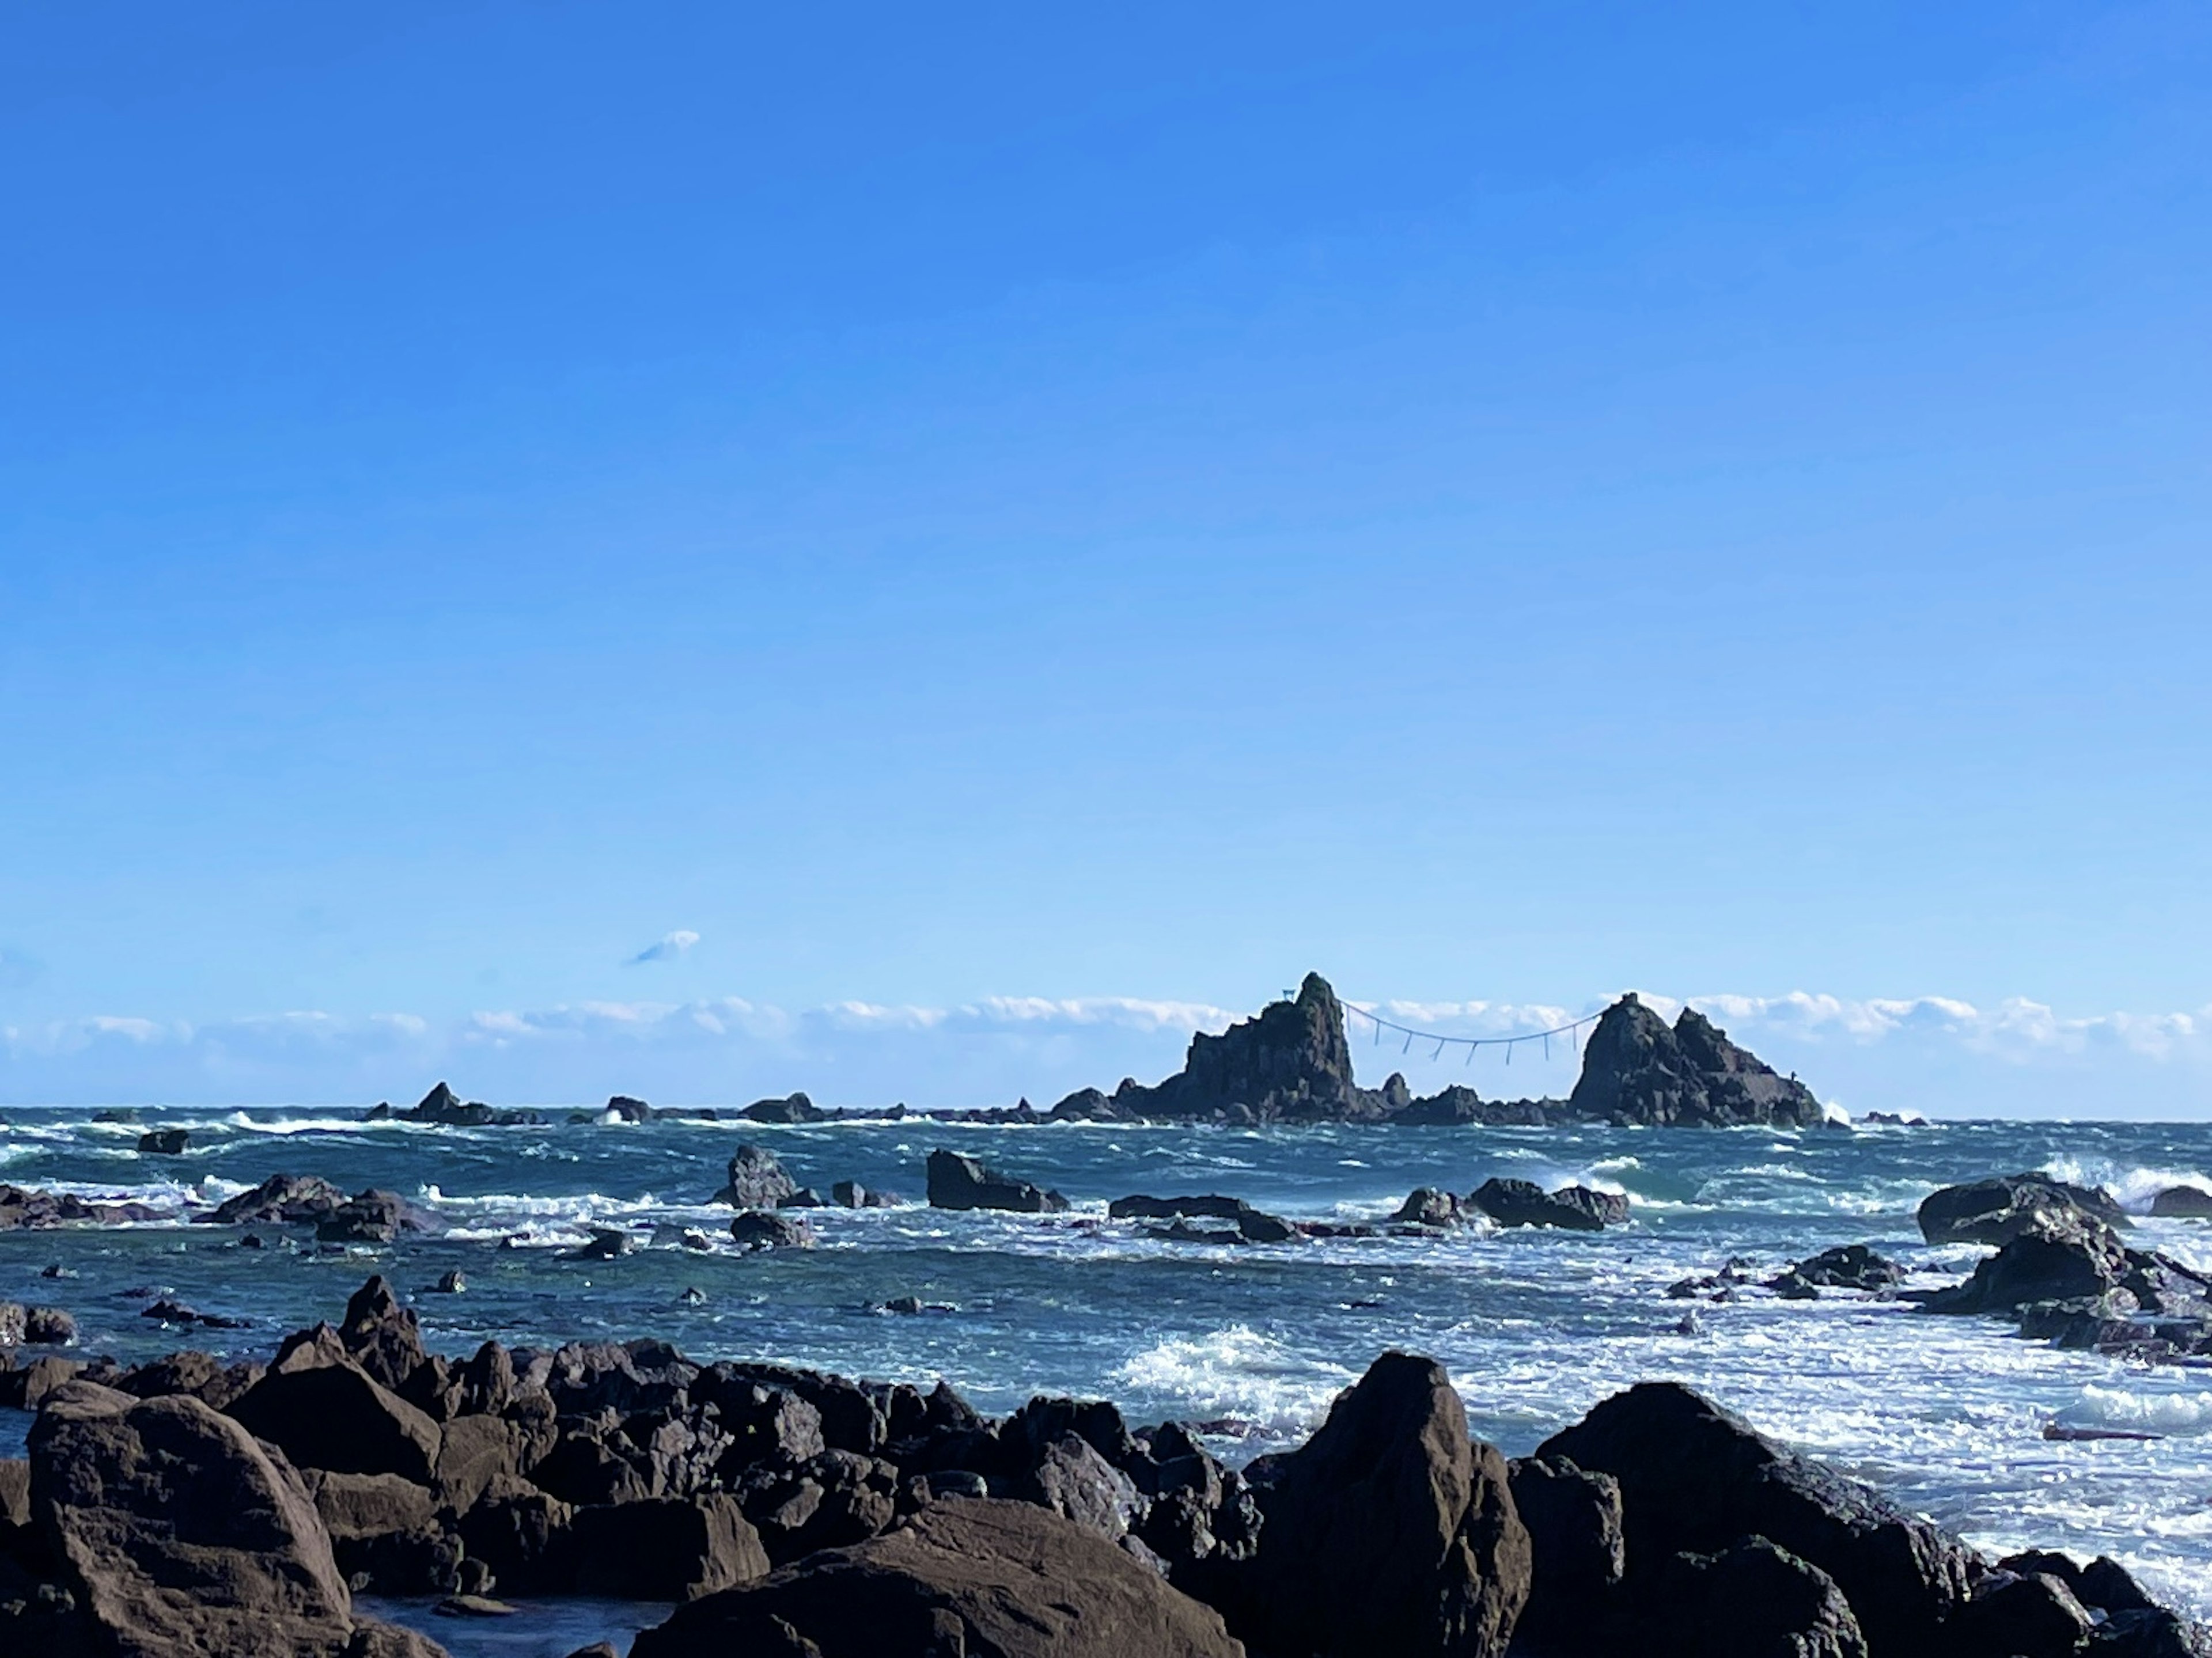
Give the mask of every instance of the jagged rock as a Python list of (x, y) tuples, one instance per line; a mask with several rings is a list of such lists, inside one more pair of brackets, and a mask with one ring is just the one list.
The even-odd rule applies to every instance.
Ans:
[(248, 1362), (228, 1365), (205, 1352), (185, 1351), (133, 1369), (117, 1380), (117, 1388), (143, 1400), (185, 1393), (220, 1411), (224, 1411), (265, 1374), (264, 1365)]
[(748, 1121), (772, 1124), (803, 1124), (821, 1121), (828, 1114), (817, 1107), (805, 1092), (795, 1092), (788, 1096), (758, 1100), (743, 1109), (741, 1115)]
[(295, 1479), (239, 1424), (188, 1396), (145, 1401), (76, 1383), (76, 1392), (51, 1401), (30, 1435), (33, 1508), (80, 1604), (112, 1649), (140, 1658), (187, 1658), (188, 1654), (251, 1653), (276, 1658), (333, 1658), (356, 1637), (349, 1591), (337, 1572), (324, 1527)]
[(739, 1652), (847, 1658), (988, 1653), (1008, 1658), (1240, 1658), (1244, 1649), (1225, 1633), (1218, 1613), (1175, 1590), (1118, 1546), (1030, 1503), (955, 1499), (933, 1503), (899, 1529), (858, 1545), (822, 1552), (756, 1582), (695, 1600), (635, 1639), (631, 1658), (723, 1658)]
[(1761, 1537), (1752, 1537), (1711, 1555), (1678, 1554), (1655, 1572), (1638, 1608), (1636, 1622), (1643, 1649), (1658, 1658), (1868, 1658), (1869, 1646), (1850, 1604), (1829, 1575)]
[(2127, 1227), (2130, 1221), (2110, 1194), (2102, 1190), (2060, 1181), (2037, 1171), (2029, 1172), (1941, 1188), (1921, 1203), (1917, 1218), (1924, 1239), (1933, 1245), (1970, 1242), (2000, 1246), (2021, 1236), (2056, 1231), (2063, 1235), (2079, 1231), (2084, 1221), (2114, 1229)]
[(2154, 1218), (2212, 1218), (2212, 1192), (2193, 1184), (2166, 1188), (2154, 1198), (2148, 1212)]
[(344, 1351), (380, 1385), (398, 1394), (427, 1358), (416, 1314), (400, 1303), (389, 1281), (380, 1275), (372, 1275), (349, 1300), (337, 1334)]
[(1237, 1023), (1218, 1035), (1194, 1032), (1182, 1071), (1150, 1090), (1126, 1082), (1109, 1102), (1117, 1115), (1185, 1119), (1222, 1116), (1241, 1108), (1256, 1120), (1382, 1120), (1392, 1109), (1381, 1093), (1355, 1085), (1342, 1009), (1331, 987), (1317, 974), (1307, 974), (1295, 999), (1270, 1003), (1253, 1019)]
[(996, 1210), (1025, 1212), (1054, 1212), (1066, 1210), (1068, 1201), (1058, 1193), (1006, 1177), (976, 1158), (941, 1149), (931, 1151), (927, 1162), (927, 1198), (931, 1206), (954, 1211)]
[(1612, 1474), (1620, 1483), (1631, 1575), (1679, 1553), (1719, 1554), (1747, 1538), (1759, 1537), (1831, 1576), (1846, 1598), (1872, 1652), (1884, 1658), (1946, 1658), (1942, 1625), (1964, 1601), (1979, 1563), (1959, 1539), (1896, 1508), (1863, 1486), (1796, 1456), (1759, 1435), (1741, 1419), (1675, 1382), (1644, 1382), (1599, 1403), (1583, 1420), (1545, 1442), (1539, 1455), (1566, 1457), (1584, 1469)]
[(774, 1210), (787, 1202), (799, 1188), (774, 1154), (751, 1143), (740, 1145), (727, 1165), (726, 1186), (714, 1194), (713, 1201), (728, 1204), (741, 1209)]
[(1605, 1626), (1626, 1570), (1620, 1485), (1611, 1475), (1586, 1473), (1565, 1458), (1516, 1459), (1509, 1463), (1509, 1484), (1516, 1512), (1529, 1536), (1531, 1553), (1530, 1593), (1515, 1635), (1538, 1650), (1574, 1650)]
[(526, 1110), (499, 1110), (478, 1102), (464, 1102), (441, 1080), (414, 1107), (396, 1112), (383, 1105), (368, 1114), (371, 1121), (391, 1120), (460, 1127), (485, 1127), (543, 1126), (546, 1121), (541, 1114)]
[(1594, 1231), (1627, 1221), (1631, 1213), (1627, 1198), (1574, 1185), (1548, 1194), (1531, 1181), (1492, 1177), (1470, 1194), (1466, 1202), (1504, 1227), (1534, 1225)]
[(558, 1590), (566, 1584), (568, 1564), (567, 1545), (573, 1508), (550, 1493), (515, 1482), (489, 1491), (459, 1518), (459, 1533), (468, 1558), (483, 1560), (508, 1593), (530, 1594)]
[(1070, 1430), (1047, 1445), (1024, 1481), (1020, 1495), (1115, 1542), (1124, 1537), (1145, 1509), (1134, 1482), (1079, 1434)]
[(1875, 1292), (1896, 1286), (1905, 1277), (1903, 1267), (1865, 1246), (1855, 1244), (1828, 1248), (1799, 1262), (1769, 1281), (1768, 1285), (1788, 1296), (1802, 1291), (1816, 1292), (1819, 1288), (1839, 1288)]
[(732, 1219), (730, 1230), (734, 1242), (747, 1250), (811, 1248), (815, 1241), (812, 1230), (807, 1221), (767, 1211), (746, 1210)]
[(1530, 1542), (1509, 1493), (1505, 1462), (1494, 1448), (1469, 1439), (1463, 1407), (1438, 1363), (1395, 1351), (1384, 1355), (1333, 1405), (1327, 1421), (1299, 1450), (1279, 1459), (1258, 1495), (1264, 1518), (1238, 1624), (1260, 1647), (1332, 1657), (1383, 1652), (1486, 1658), (1502, 1654), (1531, 1588)]
[(2082, 1216), (2046, 1217), (2040, 1224), (2058, 1230), (2022, 1232), (1980, 1264), (1963, 1284), (1925, 1294), (1922, 1305), (1931, 1314), (1970, 1314), (2014, 1311), (2031, 1303), (2099, 1299), (2117, 1288), (2130, 1272), (2129, 1254), (2109, 1229)]
[(1825, 1112), (1811, 1091), (1794, 1078), (1782, 1078), (1692, 1008), (1684, 1008), (1671, 1029), (1631, 992), (1605, 1011), (1587, 1038), (1581, 1074), (1568, 1102), (1576, 1115), (1629, 1125), (1717, 1127), (1758, 1124), (1782, 1127), (1815, 1127), (1825, 1121)]
[(439, 1427), (428, 1415), (384, 1388), (349, 1358), (289, 1371), (276, 1367), (236, 1401), (228, 1412), (257, 1436), (276, 1445), (298, 1467), (349, 1473), (395, 1473), (426, 1487), (434, 1483), (441, 1437)]
[(137, 1151), (143, 1155), (179, 1156), (188, 1149), (190, 1139), (189, 1131), (180, 1128), (166, 1128), (151, 1131), (141, 1136), (137, 1145)]
[(344, 1194), (325, 1180), (313, 1176), (300, 1177), (281, 1173), (272, 1175), (249, 1191), (234, 1195), (209, 1212), (192, 1218), (198, 1224), (271, 1225), (312, 1224), (328, 1218), (345, 1202)]
[(855, 1181), (848, 1180), (834, 1182), (831, 1190), (831, 1200), (836, 1206), (848, 1208), (898, 1207), (902, 1200), (895, 1194), (864, 1187)]

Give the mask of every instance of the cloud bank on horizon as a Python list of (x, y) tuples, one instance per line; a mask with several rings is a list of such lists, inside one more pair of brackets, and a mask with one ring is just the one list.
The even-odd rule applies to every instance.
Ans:
[[(796, 1009), (729, 995), (680, 1001), (591, 1000), (538, 1009), (484, 1010), (447, 1021), (397, 1012), (358, 1017), (301, 1011), (198, 1023), (108, 1015), (0, 1027), (0, 1102), (338, 1103), (411, 1096), (443, 1075), (471, 1096), (520, 1102), (585, 1102), (616, 1092), (657, 1094), (665, 1102), (726, 1104), (803, 1088), (822, 1102), (946, 1106), (1051, 1101), (1076, 1087), (1161, 1077), (1179, 1066), (1191, 1032), (1219, 1030), (1245, 1013), (1197, 1001), (1123, 997), (990, 997), (946, 1007), (849, 999)], [(1638, 993), (1667, 1017), (1694, 1005), (1780, 1069), (1796, 1071), (1825, 1098), (1855, 1112), (1881, 1109), (1956, 1116), (2189, 1117), (2212, 1112), (2212, 1006), (2191, 1011), (2069, 1015), (2024, 998), (1982, 1007), (1954, 998), (1854, 999), (1820, 993), (1672, 995)], [(1370, 1084), (1401, 1069), (1419, 1091), (1466, 1081), (1490, 1098), (1565, 1093), (1580, 1060), (1574, 1043), (1437, 1054), (1419, 1041), (1355, 1026), (1354, 1064)], [(1608, 997), (1580, 1007), (1535, 1003), (1390, 1000), (1355, 1004), (1441, 1035), (1505, 1035), (1555, 1026), (1601, 1007)]]

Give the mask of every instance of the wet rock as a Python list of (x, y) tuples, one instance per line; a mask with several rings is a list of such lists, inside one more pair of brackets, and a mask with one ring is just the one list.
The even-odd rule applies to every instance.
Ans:
[(788, 1096), (759, 1100), (744, 1108), (741, 1114), (748, 1121), (772, 1124), (802, 1124), (822, 1121), (828, 1114), (817, 1108), (805, 1092), (795, 1092)]
[[(1109, 1218), (1173, 1218), (1176, 1224), (1166, 1229), (1150, 1229), (1151, 1235), (1175, 1241), (1208, 1243), (1279, 1243), (1300, 1235), (1288, 1223), (1256, 1209), (1243, 1199), (1211, 1194), (1163, 1198), (1139, 1195), (1115, 1199), (1109, 1206)], [(1194, 1225), (1187, 1223), (1194, 1219), (1226, 1224), (1218, 1225)]]
[(848, 1208), (897, 1207), (902, 1200), (894, 1194), (863, 1187), (858, 1182), (848, 1180), (834, 1183), (831, 1189), (831, 1202), (839, 1206)]
[(1462, 1224), (1464, 1219), (1457, 1196), (1435, 1187), (1425, 1187), (1415, 1189), (1389, 1219), (1395, 1224), (1446, 1228)]
[(954, 1211), (994, 1210), (1024, 1212), (1054, 1212), (1065, 1211), (1069, 1204), (1060, 1193), (1006, 1177), (976, 1158), (940, 1149), (931, 1151), (927, 1162), (927, 1198), (931, 1206)]
[(1529, 1536), (1531, 1557), (1530, 1594), (1516, 1627), (1516, 1637), (1540, 1652), (1551, 1648), (1570, 1651), (1610, 1621), (1626, 1567), (1620, 1485), (1610, 1475), (1586, 1473), (1565, 1458), (1520, 1458), (1509, 1463), (1509, 1485), (1516, 1512)]
[(1809, 1089), (1792, 1077), (1784, 1078), (1727, 1038), (1725, 1033), (1692, 1008), (1684, 1008), (1671, 1028), (1631, 993), (1606, 1010), (1586, 1040), (1582, 1071), (1569, 1101), (1575, 1115), (1624, 1124), (1719, 1127), (1758, 1124), (1782, 1127), (1816, 1127), (1825, 1120), (1825, 1112)]
[(136, 1147), (142, 1155), (179, 1156), (187, 1150), (190, 1141), (189, 1131), (180, 1128), (167, 1128), (151, 1131), (141, 1136)]
[(696, 1600), (636, 1639), (631, 1658), (721, 1658), (736, 1652), (807, 1654), (823, 1658), (885, 1658), (885, 1655), (990, 1653), (1004, 1658), (1242, 1658), (1243, 1648), (1226, 1634), (1218, 1613), (1176, 1591), (1119, 1546), (1042, 1509), (1025, 1503), (952, 1499), (933, 1503), (899, 1529), (856, 1546), (824, 1552), (754, 1583)]
[(1519, 1179), (1492, 1178), (1469, 1195), (1467, 1206), (1488, 1216), (1502, 1226), (1545, 1226), (1592, 1232), (1627, 1221), (1630, 1211), (1626, 1197), (1572, 1186), (1548, 1194), (1533, 1182)]
[(138, 1401), (97, 1388), (51, 1402), (30, 1435), (33, 1506), (79, 1603), (113, 1649), (145, 1658), (248, 1652), (276, 1658), (325, 1658), (344, 1650), (356, 1636), (349, 1591), (337, 1572), (324, 1527), (298, 1482), (238, 1424), (187, 1396)]
[(115, 1224), (157, 1218), (158, 1212), (149, 1206), (137, 1203), (104, 1204), (90, 1202), (67, 1193), (53, 1193), (0, 1183), (0, 1231), (46, 1229), (72, 1224)]
[(341, 1243), (391, 1244), (404, 1234), (428, 1234), (443, 1229), (434, 1217), (392, 1192), (370, 1187), (344, 1202), (316, 1224), (318, 1242)]
[(1620, 1484), (1631, 1574), (1680, 1553), (1720, 1555), (1747, 1538), (1759, 1537), (1831, 1576), (1846, 1598), (1872, 1651), (1887, 1658), (1945, 1658), (1942, 1625), (1964, 1601), (1979, 1563), (1960, 1540), (1899, 1509), (1863, 1486), (1798, 1457), (1759, 1435), (1741, 1419), (1677, 1383), (1646, 1382), (1602, 1401), (1582, 1421), (1545, 1442), (1540, 1455), (1567, 1457), (1583, 1469), (1612, 1474)]
[(1828, 1248), (1798, 1263), (1767, 1283), (1769, 1286), (1787, 1297), (1821, 1288), (1837, 1288), (1875, 1292), (1895, 1287), (1905, 1277), (1903, 1267), (1865, 1246), (1855, 1244)]
[(1462, 1405), (1438, 1363), (1395, 1351), (1378, 1358), (1358, 1383), (1337, 1398), (1325, 1423), (1301, 1448), (1276, 1461), (1258, 1497), (1264, 1518), (1238, 1623), (1260, 1647), (1322, 1655), (1405, 1652), (1484, 1658), (1502, 1653), (1531, 1588), (1531, 1542), (1510, 1497), (1504, 1460), (1492, 1448), (1470, 1440)]
[(631, 1254), (637, 1246), (637, 1239), (629, 1232), (614, 1228), (592, 1227), (590, 1239), (583, 1244), (562, 1252), (562, 1259), (599, 1261), (613, 1260)]
[[(64, 1309), (41, 1306), (32, 1306), (23, 1311), (21, 1341), (32, 1345), (65, 1345), (75, 1341), (77, 1334), (76, 1323), (72, 1315)], [(4, 1322), (4, 1315), (0, 1315), (0, 1322)]]
[(726, 1186), (714, 1194), (713, 1201), (729, 1204), (741, 1209), (774, 1209), (784, 1204), (799, 1189), (774, 1154), (755, 1145), (740, 1145), (728, 1163)]
[(344, 1194), (325, 1180), (313, 1176), (295, 1176), (282, 1173), (274, 1175), (250, 1190), (233, 1196), (209, 1212), (192, 1218), (198, 1224), (270, 1225), (314, 1224), (330, 1217), (345, 1202)]
[(748, 1251), (812, 1248), (815, 1239), (811, 1225), (805, 1220), (771, 1212), (750, 1210), (738, 1215), (731, 1224), (731, 1236), (738, 1245)]
[(2112, 1196), (2103, 1190), (2060, 1181), (2037, 1171), (1941, 1188), (1922, 1202), (1917, 1214), (1923, 1237), (1931, 1244), (1972, 1242), (2001, 1246), (2023, 1235), (2052, 1232), (2070, 1236), (2100, 1226), (2109, 1229), (2125, 1227), (2129, 1221)]
[(645, 1101), (630, 1096), (617, 1095), (611, 1097), (604, 1109), (605, 1114), (624, 1122), (642, 1123), (653, 1121), (654, 1114), (653, 1108)]
[(2022, 1232), (1979, 1264), (1964, 1284), (1924, 1295), (1921, 1303), (1928, 1312), (1943, 1314), (2008, 1313), (2034, 1303), (2095, 1300), (2117, 1289), (2130, 1270), (2127, 1252), (2109, 1229), (2077, 1215), (2043, 1223), (2056, 1230)]
[(2193, 1184), (2166, 1188), (2154, 1198), (2148, 1212), (2154, 1218), (2205, 1219), (2212, 1218), (2212, 1192)]

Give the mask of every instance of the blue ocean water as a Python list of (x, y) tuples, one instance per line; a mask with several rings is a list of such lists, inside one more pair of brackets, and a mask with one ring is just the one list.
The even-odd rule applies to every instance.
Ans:
[[(440, 1349), (659, 1335), (700, 1358), (757, 1357), (926, 1384), (944, 1376), (984, 1409), (1005, 1412), (1037, 1391), (1113, 1397), (1135, 1418), (1202, 1420), (1232, 1461), (1294, 1441), (1377, 1352), (1393, 1346), (1432, 1353), (1449, 1365), (1477, 1432), (1517, 1455), (1633, 1380), (1671, 1376), (1703, 1389), (1772, 1432), (1999, 1552), (2032, 1544), (2118, 1557), (2169, 1601), (2212, 1619), (2212, 1373), (2055, 1351), (1990, 1320), (1940, 1318), (1855, 1297), (1699, 1305), (1700, 1333), (1682, 1335), (1668, 1284), (1741, 1254), (1771, 1270), (1830, 1243), (1871, 1242), (1935, 1285), (1970, 1270), (1980, 1250), (1923, 1245), (1911, 1212), (1939, 1184), (2031, 1168), (2104, 1184), (2139, 1211), (2167, 1184), (2212, 1184), (2212, 1126), (1967, 1122), (1841, 1131), (968, 1126), (926, 1121), (775, 1127), (684, 1121), (474, 1129), (364, 1123), (339, 1112), (147, 1110), (133, 1123), (100, 1123), (86, 1109), (13, 1109), (0, 1133), (0, 1181), (155, 1204), (169, 1219), (124, 1228), (0, 1234), (0, 1297), (62, 1304), (78, 1317), (82, 1350), (141, 1359), (185, 1346), (264, 1353), (288, 1330), (335, 1314), (371, 1271), (417, 1291), (458, 1268), (467, 1291), (416, 1296), (428, 1339)], [(1103, 1216), (1108, 1199), (1130, 1193), (1226, 1192), (1292, 1218), (1377, 1220), (1419, 1184), (1466, 1191), (1491, 1175), (1598, 1184), (1630, 1195), (1632, 1224), (1598, 1236), (1524, 1231), (1326, 1241), (1236, 1249), (1164, 1243)], [(241, 1249), (234, 1231), (183, 1224), (182, 1216), (282, 1170), (411, 1194), (451, 1224), (445, 1236), (382, 1250)], [(917, 1200), (892, 1210), (813, 1212), (814, 1250), (738, 1254), (710, 1197), (741, 1139), (769, 1146), (807, 1185), (848, 1178)], [(940, 1213), (921, 1206), (925, 1156), (943, 1145), (1066, 1193), (1074, 1211), (1054, 1217)], [(2212, 1268), (2212, 1226), (2142, 1219), (2136, 1242)], [(156, 1295), (249, 1323), (237, 1330), (172, 1330), (139, 1315)], [(596, 1224), (661, 1240), (611, 1262), (561, 1259)], [(2052, 1442), (2041, 1437), (2050, 1421), (2160, 1432), (2156, 1442)], [(177, 1158), (138, 1154), (139, 1133), (167, 1124), (189, 1128), (192, 1147)], [(683, 1227), (705, 1230), (718, 1247), (702, 1254), (676, 1241)], [(909, 1295), (938, 1309), (899, 1316), (881, 1307)]]

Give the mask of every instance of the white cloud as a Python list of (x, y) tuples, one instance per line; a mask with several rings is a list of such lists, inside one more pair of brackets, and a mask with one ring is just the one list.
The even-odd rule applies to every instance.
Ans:
[(700, 942), (701, 935), (695, 931), (681, 929), (666, 933), (662, 938), (629, 958), (629, 965), (637, 965), (675, 959), (684, 956)]

